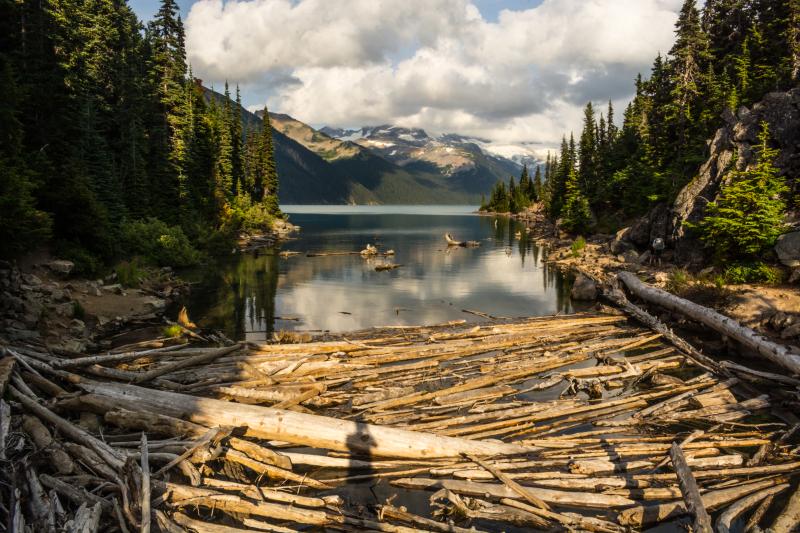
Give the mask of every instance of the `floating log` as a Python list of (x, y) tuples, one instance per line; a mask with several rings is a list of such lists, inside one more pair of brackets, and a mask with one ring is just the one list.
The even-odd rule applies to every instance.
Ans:
[(471, 247), (476, 247), (480, 246), (480, 241), (459, 241), (453, 238), (450, 233), (445, 233), (445, 239), (448, 246)]

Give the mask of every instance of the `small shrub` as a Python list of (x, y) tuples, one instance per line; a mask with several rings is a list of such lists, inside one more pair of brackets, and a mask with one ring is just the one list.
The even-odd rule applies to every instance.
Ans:
[(242, 196), (237, 198), (232, 206), (231, 221), (231, 226), (248, 232), (264, 230), (270, 228), (275, 218), (266, 205), (259, 203), (254, 203), (246, 196)]
[(103, 266), (103, 261), (98, 257), (79, 245), (68, 242), (62, 242), (56, 246), (56, 255), (60, 258), (64, 258), (73, 262), (75, 266), (72, 274), (90, 277), (100, 273)]
[(777, 284), (783, 281), (783, 271), (778, 268), (770, 266), (760, 261), (754, 262), (740, 263), (734, 263), (727, 267), (723, 275), (726, 283), (733, 284), (754, 283)]
[(79, 301), (75, 300), (73, 303), (73, 317), (83, 321), (86, 317), (86, 313), (85, 309)]
[(571, 252), (573, 257), (579, 257), (584, 249), (585, 249), (586, 243), (585, 239), (581, 236), (578, 236), (571, 245)]
[(680, 294), (686, 291), (692, 281), (691, 276), (686, 270), (680, 269), (675, 269), (672, 273), (670, 278), (667, 282), (665, 287), (667, 291), (676, 294)]
[(141, 281), (147, 276), (147, 272), (143, 268), (141, 264), (141, 259), (135, 258), (130, 261), (123, 261), (117, 264), (114, 268), (118, 282), (125, 287), (135, 287), (139, 286)]
[(129, 222), (123, 225), (122, 230), (123, 249), (128, 254), (141, 256), (149, 262), (162, 266), (184, 267), (196, 264), (200, 259), (200, 254), (192, 245), (180, 226), (170, 226), (154, 217), (149, 219)]
[(180, 326), (176, 324), (172, 324), (164, 327), (163, 332), (164, 336), (169, 337), (177, 337), (182, 336), (183, 330)]

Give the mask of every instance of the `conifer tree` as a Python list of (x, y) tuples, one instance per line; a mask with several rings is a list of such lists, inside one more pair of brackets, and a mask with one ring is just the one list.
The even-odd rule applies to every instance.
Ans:
[(598, 173), (597, 154), (598, 143), (597, 142), (597, 126), (593, 107), (591, 102), (588, 102), (584, 110), (583, 129), (580, 137), (579, 146), (579, 160), (578, 175), (581, 186), (591, 198), (596, 195), (599, 179)]
[(274, 152), (272, 129), (270, 122), (269, 113), (266, 105), (262, 115), (263, 123), (259, 145), (260, 156), (258, 164), (259, 168), (258, 173), (260, 177), (260, 184), (256, 185), (256, 200), (264, 203), (270, 213), (277, 216), (280, 215), (280, 211), (278, 201), (278, 188), (279, 184)]
[[(530, 200), (535, 202), (541, 200), (542, 194), (542, 180), (541, 165), (537, 165), (535, 172), (534, 178), (532, 182), (532, 194)], [(549, 160), (549, 152), (548, 154), (548, 162)]]
[(716, 200), (708, 205), (705, 216), (698, 225), (702, 239), (714, 252), (717, 259), (723, 261), (742, 256), (756, 258), (766, 249), (773, 244), (778, 236), (783, 232), (785, 225), (783, 221), (786, 205), (783, 197), (789, 190), (774, 164), (778, 152), (769, 146), (769, 128), (765, 121), (759, 136), (759, 144), (756, 149), (757, 161), (752, 168), (740, 172), (736, 171), (721, 189)]
[(675, 27), (676, 40), (670, 51), (669, 72), (668, 76), (671, 84), (671, 103), (667, 119), (674, 129), (675, 145), (674, 153), (682, 153), (691, 143), (693, 121), (698, 115), (703, 82), (702, 75), (709, 60), (708, 39), (700, 24), (700, 15), (696, 5), (696, 0), (685, 0)]
[(575, 233), (584, 233), (590, 229), (591, 223), (591, 213), (588, 201), (581, 190), (576, 169), (573, 167), (570, 171), (565, 184), (565, 199), (563, 208), (561, 213), (562, 225), (566, 230)]

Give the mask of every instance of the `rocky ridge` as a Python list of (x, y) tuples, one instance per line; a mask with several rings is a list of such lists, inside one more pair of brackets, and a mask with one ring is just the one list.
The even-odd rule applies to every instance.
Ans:
[[(776, 165), (786, 179), (794, 196), (798, 193), (800, 182), (797, 178), (800, 174), (800, 87), (789, 91), (769, 93), (751, 108), (741, 107), (735, 114), (729, 111), (724, 116), (724, 126), (718, 129), (709, 143), (709, 157), (701, 167), (696, 177), (681, 190), (671, 205), (659, 205), (620, 234), (619, 238), (644, 249), (657, 237), (663, 238), (675, 251), (676, 260), (680, 263), (695, 266), (702, 265), (705, 259), (702, 244), (698, 242), (686, 223), (696, 222), (702, 218), (706, 205), (715, 198), (720, 188), (731, 175), (731, 170), (745, 170), (755, 162), (754, 148), (762, 122), (769, 123), (771, 138), (775, 147), (780, 150)], [(792, 237), (792, 248), (784, 247), (781, 259), (786, 266), (796, 266), (794, 262), (800, 263), (800, 238)]]

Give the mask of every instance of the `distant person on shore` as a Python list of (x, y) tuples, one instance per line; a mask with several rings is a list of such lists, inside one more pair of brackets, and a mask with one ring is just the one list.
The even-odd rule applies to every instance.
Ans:
[(651, 247), (650, 265), (657, 264), (655, 265), (661, 266), (661, 258), (665, 245), (663, 238), (654, 238)]

